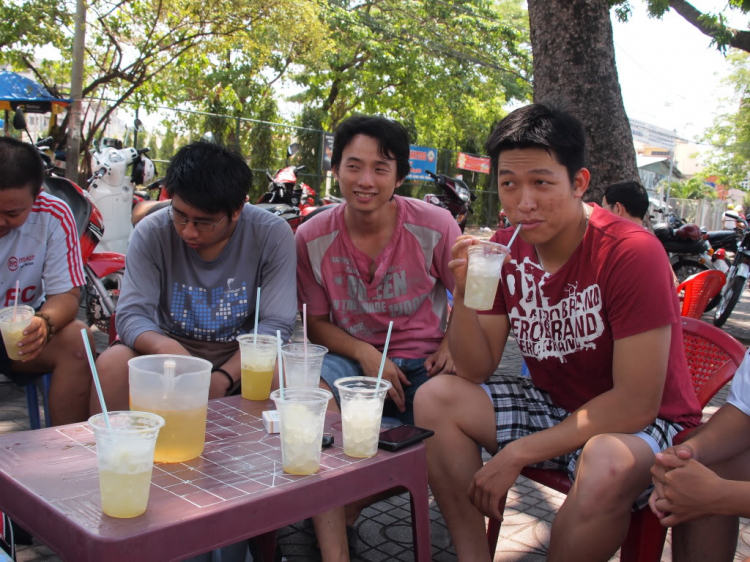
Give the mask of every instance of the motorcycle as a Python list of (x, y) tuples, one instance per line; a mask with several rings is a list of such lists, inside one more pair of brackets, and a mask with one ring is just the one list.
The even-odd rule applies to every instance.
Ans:
[[(107, 228), (98, 249), (102, 251), (126, 252), (129, 239), (133, 229), (132, 212), (135, 205), (142, 197), (135, 195), (135, 186), (145, 185), (152, 181), (156, 173), (155, 165), (148, 157), (149, 148), (137, 149), (132, 147), (124, 148), (119, 140), (105, 138), (97, 145), (92, 157), (92, 167), (94, 174), (89, 183), (88, 191), (101, 213)], [(132, 172), (129, 176), (126, 169), (132, 165)]]
[(701, 271), (715, 268), (709, 253), (710, 249), (707, 233), (702, 232), (698, 226), (687, 222), (672, 213), (667, 216), (667, 222), (654, 225), (654, 233), (664, 247), (669, 257), (672, 268), (677, 278), (680, 283), (689, 277)]
[(457, 222), (463, 234), (467, 222), (468, 214), (472, 212), (471, 206), (471, 202), (476, 199), (476, 195), (471, 193), (466, 183), (461, 179), (457, 177), (453, 178), (442, 174), (435, 174), (428, 170), (425, 172), (434, 180), (436, 185), (441, 188), (442, 194), (437, 195), (433, 194), (426, 194), (422, 200), (448, 210)]
[[(95, 326), (104, 333), (109, 333), (124, 272), (125, 258), (123, 254), (111, 252), (94, 252), (102, 237), (104, 229), (102, 216), (89, 194), (71, 181), (53, 174), (54, 162), (44, 150), (52, 144), (52, 137), (34, 143), (45, 165), (44, 191), (66, 202), (70, 209), (77, 227), (81, 254), (86, 281), (82, 291), (82, 300), (85, 306), (88, 323)], [(18, 109), (14, 115), (13, 124), (16, 129), (28, 131), (23, 113)]]
[(750, 229), (746, 229), (744, 232), (728, 272), (726, 282), (720, 294), (720, 300), (716, 307), (713, 324), (719, 328), (726, 322), (740, 298), (747, 282), (748, 276), (750, 272)]

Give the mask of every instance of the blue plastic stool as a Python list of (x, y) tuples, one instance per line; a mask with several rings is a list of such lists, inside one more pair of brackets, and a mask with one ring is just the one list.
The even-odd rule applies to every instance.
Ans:
[(525, 361), (522, 360), (522, 363), (521, 376), (526, 377), (530, 377), (530, 373)]
[[(30, 429), (41, 429), (41, 422), (39, 414), (39, 410), (36, 384), (32, 382), (24, 386), (30, 423)], [(43, 406), (45, 422), (45, 427), (50, 427), (50, 420), (48, 402), (48, 396), (51, 377), (51, 372), (40, 377), (42, 385), (42, 390)]]

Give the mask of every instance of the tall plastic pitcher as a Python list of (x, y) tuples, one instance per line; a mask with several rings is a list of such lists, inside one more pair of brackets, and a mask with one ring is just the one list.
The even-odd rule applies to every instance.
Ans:
[(160, 430), (156, 445), (154, 458), (155, 462), (183, 462), (200, 456), (203, 452), (205, 441), (208, 396), (212, 365), (209, 361), (189, 356), (171, 355), (145, 355), (129, 360), (130, 410), (151, 412), (165, 419), (165, 426)]

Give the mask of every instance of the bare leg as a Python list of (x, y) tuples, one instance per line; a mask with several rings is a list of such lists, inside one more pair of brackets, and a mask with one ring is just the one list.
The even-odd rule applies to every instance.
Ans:
[(632, 504), (651, 482), (650, 469), (654, 461), (654, 455), (649, 445), (639, 437), (623, 434), (603, 434), (590, 439), (585, 446), (579, 459), (575, 482), (553, 523), (551, 534), (549, 562), (609, 560), (623, 542), (629, 526)]
[(338, 507), (319, 514), (312, 518), (323, 562), (349, 562), (349, 551), (347, 538), (345, 530), (344, 515), (344, 507)]
[[(85, 421), (88, 417), (88, 406), (90, 389), (92, 385), (92, 377), (80, 330), (87, 327), (84, 323), (74, 320), (54, 335), (36, 359), (28, 363), (13, 362), (13, 371), (28, 373), (37, 373), (52, 372), (49, 393), (49, 405), (51, 424), (60, 425)], [(94, 348), (91, 332), (87, 331), (91, 347)]]
[[(129, 397), (128, 360), (139, 355), (123, 343), (109, 348), (101, 354), (97, 360), (96, 365), (103, 393), (108, 410), (114, 411), (119, 410), (126, 410), (130, 408)], [(92, 387), (89, 400), (91, 414), (100, 413), (101, 409), (96, 389)]]
[(468, 489), (475, 474), (482, 466), (479, 444), (492, 452), (497, 449), (495, 416), (492, 404), (485, 391), (477, 385), (454, 376), (441, 375), (432, 379), (420, 387), (415, 397), (415, 417), (417, 425), (434, 430), (435, 435), (425, 441), (427, 450), (429, 483), (447, 524), (460, 561), (473, 562), (489, 561), (484, 518), (469, 500)]
[[(732, 516), (714, 516), (692, 521), (673, 527), (672, 542), (673, 558), (674, 562), (688, 562), (709, 560), (719, 562), (730, 561), (734, 560), (738, 537), (739, 521), (738, 517)], [(750, 481), (750, 449), (727, 461), (708, 467), (721, 477), (726, 479), (742, 481)]]

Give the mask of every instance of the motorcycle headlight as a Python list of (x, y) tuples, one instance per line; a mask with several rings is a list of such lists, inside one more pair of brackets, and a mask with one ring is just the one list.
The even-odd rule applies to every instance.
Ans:
[(460, 199), (465, 203), (470, 201), (470, 193), (468, 189), (461, 187), (460, 186), (457, 190)]

